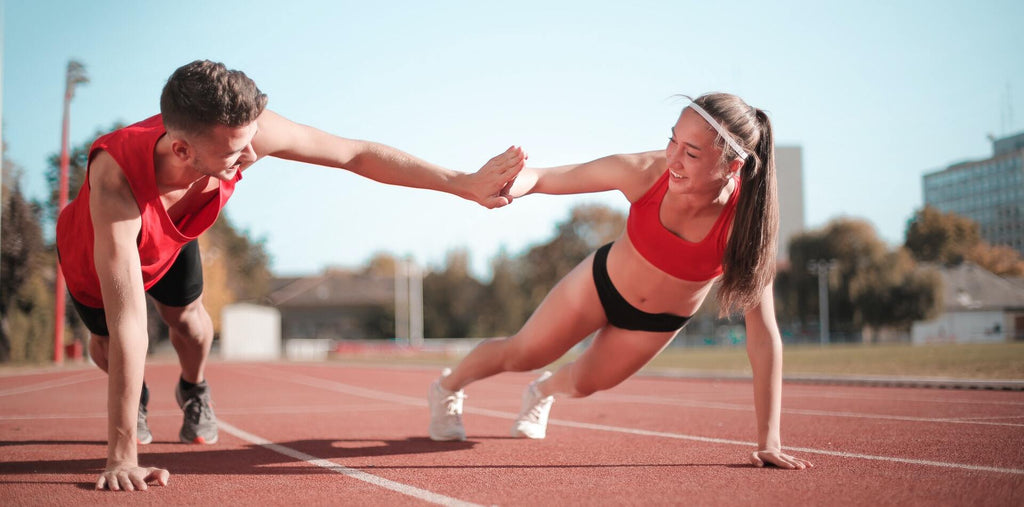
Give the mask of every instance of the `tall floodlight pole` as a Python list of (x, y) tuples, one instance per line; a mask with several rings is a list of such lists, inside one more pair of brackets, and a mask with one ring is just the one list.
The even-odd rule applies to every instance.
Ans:
[(808, 268), (811, 273), (817, 274), (818, 278), (819, 300), (820, 345), (824, 346), (830, 344), (829, 319), (829, 310), (828, 281), (831, 270), (836, 266), (837, 262), (834, 258), (830, 260), (813, 260), (808, 263)]
[(409, 326), (409, 313), (408, 266), (403, 259), (395, 258), (395, 336), (396, 342), (400, 343), (404, 341), (408, 338)]
[[(70, 104), (76, 85), (88, 82), (83, 64), (72, 60), (68, 63), (66, 75), (66, 87), (64, 97), (59, 186), (58, 199), (58, 213), (66, 206), (68, 199), (69, 139), (69, 122)], [(58, 262), (56, 273), (55, 296), (55, 324), (54, 347), (54, 362), (60, 365), (63, 361), (63, 341), (65, 314), (65, 281)]]

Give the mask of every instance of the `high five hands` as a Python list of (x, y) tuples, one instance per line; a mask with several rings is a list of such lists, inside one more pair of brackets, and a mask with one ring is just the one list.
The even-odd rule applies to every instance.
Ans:
[(492, 158), (475, 173), (466, 175), (467, 182), (467, 198), (476, 202), (489, 209), (502, 207), (511, 203), (513, 199), (508, 191), (516, 177), (523, 168), (528, 157), (521, 147), (511, 146), (504, 152)]

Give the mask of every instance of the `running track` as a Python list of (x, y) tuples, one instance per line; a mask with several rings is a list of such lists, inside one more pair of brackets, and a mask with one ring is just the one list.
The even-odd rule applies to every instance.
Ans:
[(556, 400), (546, 441), (527, 441), (506, 437), (522, 390), (533, 374), (504, 374), (470, 387), (465, 418), (469, 441), (437, 443), (426, 438), (425, 392), (437, 369), (298, 363), (211, 363), (208, 373), (221, 426), (220, 442), (210, 447), (176, 444), (181, 417), (172, 395), (178, 372), (175, 363), (149, 363), (146, 377), (151, 388), (150, 423), (156, 441), (140, 448), (140, 462), (170, 469), (171, 484), (135, 493), (93, 491), (93, 484), (105, 463), (105, 376), (95, 367), (0, 372), (0, 505), (85, 505), (129, 502), (135, 504), (404, 505), (439, 504), (474, 505), (1024, 505), (1024, 392), (969, 391), (787, 384), (784, 392), (783, 441), (788, 451), (813, 461), (817, 467), (803, 472), (753, 468), (746, 463), (755, 435), (750, 382), (670, 379), (638, 376), (612, 390), (584, 400)]

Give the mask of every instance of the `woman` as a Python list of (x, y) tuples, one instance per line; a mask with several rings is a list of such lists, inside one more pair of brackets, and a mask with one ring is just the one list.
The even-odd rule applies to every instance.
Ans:
[(588, 163), (541, 169), (524, 169), (509, 190), (512, 198), (532, 193), (565, 194), (620, 190), (631, 203), (626, 231), (618, 239), (587, 257), (558, 283), (516, 335), (482, 342), (452, 370), (445, 370), (429, 391), (431, 414), (430, 435), (433, 440), (465, 440), (461, 419), (464, 386), (504, 371), (528, 371), (548, 365), (596, 330), (594, 342), (578, 359), (551, 374), (547, 372), (525, 389), (521, 412), (511, 431), (515, 437), (544, 438), (549, 410), (556, 394), (581, 397), (617, 386), (657, 355), (698, 309), (717, 280), (721, 285), (717, 296), (722, 315), (744, 311), (747, 334), (747, 349), (753, 372), (759, 449), (751, 455), (752, 464), (804, 470), (811, 463), (782, 453), (780, 435), (782, 348), (774, 313), (772, 285), (775, 267), (778, 215), (772, 127), (766, 114), (732, 95), (716, 93), (698, 97), (680, 114), (664, 151), (609, 156)]

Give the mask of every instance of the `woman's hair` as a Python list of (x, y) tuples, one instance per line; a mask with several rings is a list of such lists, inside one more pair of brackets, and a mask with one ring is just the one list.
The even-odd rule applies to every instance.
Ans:
[[(723, 93), (710, 93), (692, 100), (719, 122), (720, 126), (731, 134), (736, 142), (748, 153), (740, 171), (740, 195), (733, 221), (732, 233), (723, 258), (723, 277), (718, 293), (720, 316), (726, 316), (736, 311), (744, 311), (758, 303), (762, 291), (774, 279), (775, 273), (779, 216), (778, 206), (773, 133), (770, 121), (764, 111), (750, 106), (737, 96)], [(723, 164), (727, 164), (739, 156), (719, 134), (715, 143), (722, 150)]]
[(166, 128), (179, 130), (188, 133), (200, 134), (217, 125), (240, 127), (253, 122), (263, 111), (267, 102), (267, 96), (261, 92), (253, 81), (240, 71), (227, 69), (224, 64), (205, 60), (196, 60), (179, 68), (171, 75), (162, 91), (160, 102), (162, 117)]

